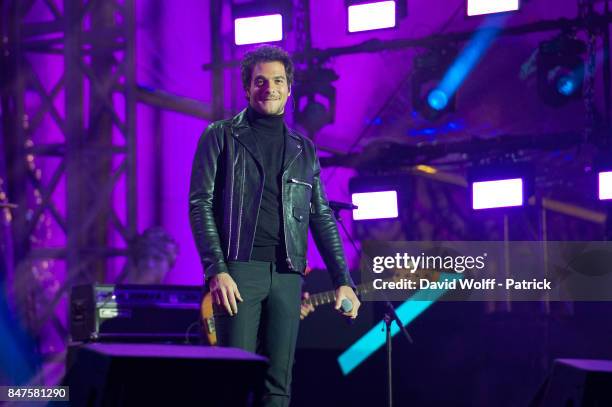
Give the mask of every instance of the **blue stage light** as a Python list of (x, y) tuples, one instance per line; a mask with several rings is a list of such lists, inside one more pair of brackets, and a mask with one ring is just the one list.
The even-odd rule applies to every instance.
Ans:
[(566, 34), (562, 34), (553, 39), (539, 44), (537, 59), (537, 82), (538, 92), (544, 103), (553, 107), (560, 107), (569, 102), (581, 100), (585, 65), (582, 58), (586, 51), (586, 42)]
[(557, 91), (561, 94), (565, 96), (569, 96), (576, 92), (578, 87), (578, 83), (575, 77), (570, 75), (565, 75), (560, 77), (557, 81)]
[(427, 98), (428, 104), (431, 108), (437, 111), (443, 110), (447, 105), (449, 99), (445, 92), (439, 89), (435, 89), (430, 92), (429, 93)]
[(479, 29), (466, 45), (457, 58), (445, 74), (438, 88), (445, 92), (448, 95), (453, 95), (473, 70), (478, 63), (488, 50), (497, 37), (502, 28), (503, 28), (508, 17), (507, 15), (493, 15), (486, 18)]
[[(433, 121), (438, 120), (445, 112), (454, 111), (454, 101), (456, 92), (488, 50), (505, 24), (507, 15), (493, 15), (487, 17), (481, 26), (459, 54), (447, 47), (439, 49), (432, 49), (425, 53), (416, 57), (413, 63), (414, 67), (412, 97), (413, 106), (426, 118)], [(426, 92), (433, 87), (436, 87), (427, 94)], [(431, 87), (431, 82), (438, 82)]]
[[(386, 332), (380, 328), (382, 321), (376, 324), (365, 334), (341, 354), (337, 359), (343, 375), (347, 375), (376, 351), (385, 345), (386, 339)], [(447, 289), (435, 289), (419, 290), (409, 299), (396, 309), (397, 314), (404, 326), (408, 325), (443, 295), (447, 292)], [(440, 277), (440, 281), (450, 281), (463, 278), (463, 275), (457, 274), (441, 273)], [(396, 323), (391, 324), (391, 336), (395, 336), (400, 330)]]

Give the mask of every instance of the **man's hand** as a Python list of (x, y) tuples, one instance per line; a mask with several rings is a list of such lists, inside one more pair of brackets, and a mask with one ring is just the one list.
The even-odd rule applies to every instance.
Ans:
[[(344, 315), (353, 319), (357, 318), (359, 308), (361, 303), (360, 302), (352, 288), (349, 286), (344, 285), (337, 288), (335, 293), (336, 299), (335, 309), (339, 311)], [(350, 312), (343, 312), (341, 309), (341, 303), (344, 298), (350, 300), (353, 306)]]
[(209, 284), (213, 302), (218, 305), (223, 305), (230, 316), (237, 314), (237, 305), (236, 300), (242, 302), (243, 300), (236, 284), (232, 277), (227, 272), (222, 272), (212, 277)]
[(303, 292), (302, 295), (302, 301), (300, 311), (300, 319), (302, 320), (312, 312), (315, 310), (314, 306), (311, 304), (306, 302), (309, 298), (309, 293), (307, 292)]

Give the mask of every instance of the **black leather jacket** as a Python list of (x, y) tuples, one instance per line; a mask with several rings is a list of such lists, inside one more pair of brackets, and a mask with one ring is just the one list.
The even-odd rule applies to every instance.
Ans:
[[(189, 199), (191, 227), (207, 278), (222, 272), (227, 272), (227, 261), (249, 261), (251, 254), (264, 184), (264, 176), (261, 155), (246, 117), (246, 110), (231, 119), (215, 122), (208, 126), (199, 142), (192, 168)], [(346, 285), (354, 286), (348, 268), (336, 222), (320, 180), (320, 165), (313, 143), (291, 129), (287, 129), (281, 186), (284, 236), (287, 253), (287, 264), (291, 270), (301, 273), (305, 271), (308, 227), (310, 227), (317, 246), (331, 275), (335, 287)]]

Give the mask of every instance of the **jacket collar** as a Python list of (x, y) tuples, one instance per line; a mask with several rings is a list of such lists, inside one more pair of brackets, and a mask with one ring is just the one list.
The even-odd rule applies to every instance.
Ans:
[(263, 173), (263, 162), (261, 154), (256, 142), (256, 139), (249, 125), (246, 113), (246, 109), (244, 109), (232, 119), (232, 136), (238, 140), (246, 149), (251, 154), (262, 171)]
[(285, 171), (298, 156), (302, 153), (303, 147), (303, 140), (291, 129), (290, 129), (285, 125), (286, 129), (285, 134), (285, 150), (282, 170)]
[[(263, 162), (261, 152), (257, 145), (256, 139), (247, 119), (246, 108), (232, 118), (232, 134), (249, 152), (254, 158), (259, 165), (263, 170)], [(285, 151), (283, 163), (283, 171), (292, 163), (303, 150), (303, 141), (300, 136), (291, 129), (285, 124)]]

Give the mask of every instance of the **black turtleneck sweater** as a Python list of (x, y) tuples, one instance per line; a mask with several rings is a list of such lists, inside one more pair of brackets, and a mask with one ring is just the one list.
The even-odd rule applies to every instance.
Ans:
[(283, 259), (280, 254), (283, 246), (282, 213), (281, 178), (285, 144), (284, 136), (285, 130), (284, 115), (274, 116), (264, 115), (248, 107), (247, 112), (247, 118), (256, 138), (258, 147), (263, 160), (262, 164), (264, 169), (265, 179), (262, 200), (256, 227), (253, 250), (251, 260), (268, 261), (274, 261)]

